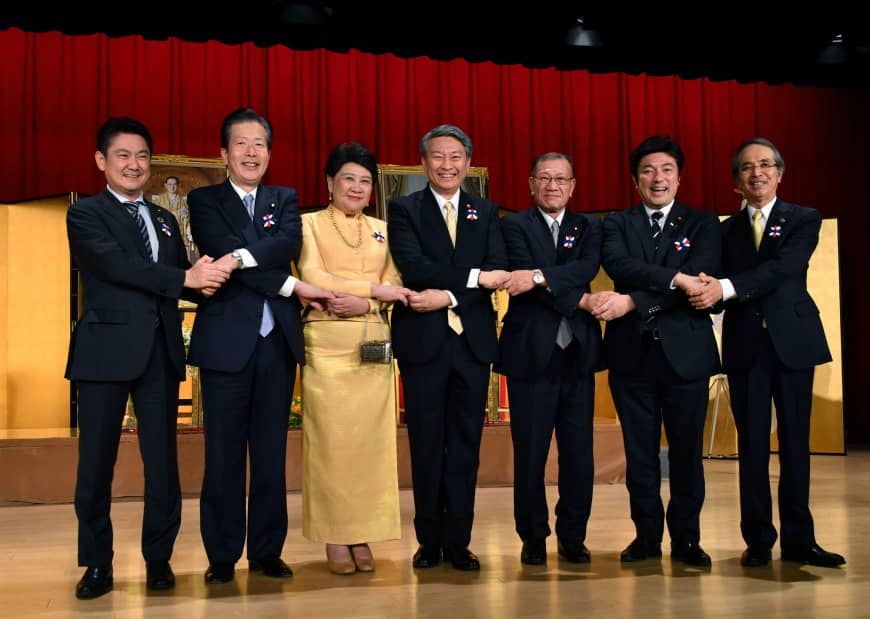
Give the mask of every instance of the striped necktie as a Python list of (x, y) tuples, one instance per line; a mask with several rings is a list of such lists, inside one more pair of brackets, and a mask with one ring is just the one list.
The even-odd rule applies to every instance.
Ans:
[(139, 210), (139, 203), (125, 200), (124, 205), (129, 213), (136, 222), (141, 237), (142, 237), (147, 253), (152, 260), (154, 260), (154, 253), (151, 244), (148, 230)]

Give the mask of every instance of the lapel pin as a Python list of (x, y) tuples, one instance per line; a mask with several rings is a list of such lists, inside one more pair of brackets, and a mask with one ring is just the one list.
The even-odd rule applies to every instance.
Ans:
[(264, 214), (262, 218), (263, 223), (263, 227), (267, 229), (275, 225), (275, 219), (272, 213)]

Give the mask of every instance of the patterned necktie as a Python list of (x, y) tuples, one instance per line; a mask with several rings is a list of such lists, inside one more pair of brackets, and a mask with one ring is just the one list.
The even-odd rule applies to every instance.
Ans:
[[(268, 302), (268, 300), (264, 300), (263, 311), (259, 333), (262, 337), (266, 337), (273, 329), (275, 324), (274, 315)], [(246, 194), (242, 199), (249, 217), (253, 220), (254, 212), (254, 196), (251, 194)]]
[[(444, 204), (445, 214), (445, 221), (450, 239), (455, 248), (456, 236), (456, 219), (454, 207), (449, 200)], [(458, 335), (462, 334), (464, 329), (461, 318), (452, 308), (448, 308), (447, 311), (448, 326)]]
[(141, 237), (142, 237), (148, 256), (154, 261), (154, 255), (147, 227), (139, 211), (139, 206), (136, 202), (126, 201), (123, 204), (136, 222)]
[(445, 213), (445, 221), (450, 239), (454, 246), (456, 242), (456, 226), (457, 228), (455, 209), (451, 202), (447, 201), (444, 205)]
[[(555, 342), (560, 348), (565, 349), (570, 343), (572, 339), (572, 334), (566, 318), (562, 317), (560, 321), (556, 336)], [(554, 244), (558, 250), (559, 224), (555, 219), (551, 224), (550, 229), (553, 239)]]
[(243, 199), (244, 204), (250, 219), (253, 220), (254, 212), (254, 198), (252, 194), (246, 194)]
[(659, 237), (661, 233), (662, 229), (660, 224), (660, 220), (664, 217), (663, 212), (657, 211), (651, 215), (652, 222), (651, 227), (651, 232), (654, 243), (654, 247), (656, 252), (658, 251), (659, 247)]
[(764, 230), (763, 212), (760, 210), (754, 210), (752, 215), (753, 219), (752, 230), (753, 228), (753, 236), (756, 250), (759, 249), (763, 236)]

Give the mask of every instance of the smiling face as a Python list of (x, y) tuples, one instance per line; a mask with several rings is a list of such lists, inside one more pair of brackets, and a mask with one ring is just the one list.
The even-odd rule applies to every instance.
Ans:
[(550, 159), (539, 162), (535, 168), (534, 175), (530, 177), (529, 182), (534, 201), (542, 210), (552, 217), (556, 217), (566, 206), (576, 185), (571, 165), (566, 159)]
[(95, 153), (95, 160), (99, 169), (105, 173), (107, 184), (113, 191), (132, 200), (138, 199), (150, 176), (150, 167), (151, 155), (146, 142), (142, 135), (121, 133), (114, 136), (110, 142), (105, 156), (100, 150)]
[(663, 152), (655, 152), (643, 157), (638, 164), (637, 175), (635, 181), (638, 192), (645, 205), (652, 209), (657, 210), (671, 203), (675, 198), (680, 180), (679, 166), (673, 156)]
[(452, 197), (460, 187), (467, 173), (470, 161), (461, 142), (453, 137), (444, 136), (432, 138), (428, 143), (426, 156), (422, 157), (422, 164), (431, 186), (435, 192), (447, 198)]
[(759, 208), (772, 201), (776, 196), (777, 188), (782, 178), (782, 172), (776, 164), (775, 154), (771, 148), (758, 144), (751, 144), (740, 152), (738, 160), (736, 183), (739, 191), (751, 206)]
[(348, 215), (354, 214), (365, 208), (369, 203), (373, 188), (372, 174), (364, 166), (351, 162), (343, 164), (334, 177), (327, 177), (327, 186), (333, 197), (332, 202), (335, 208)]
[(221, 154), (228, 169), (228, 174), (233, 183), (249, 192), (256, 188), (267, 171), (270, 158), (270, 150), (267, 139), (266, 130), (260, 123), (253, 121), (244, 121), (232, 125), (227, 149), (221, 148)]

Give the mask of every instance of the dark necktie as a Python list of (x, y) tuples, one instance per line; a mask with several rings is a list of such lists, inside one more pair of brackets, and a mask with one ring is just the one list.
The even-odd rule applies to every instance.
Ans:
[(659, 237), (662, 231), (660, 221), (664, 216), (662, 212), (656, 210), (651, 216), (652, 221), (651, 228), (651, 234), (653, 239), (655, 250), (658, 251), (659, 247)]
[(147, 227), (139, 211), (139, 207), (136, 202), (126, 201), (123, 204), (136, 222), (140, 235), (142, 238), (149, 257), (154, 261), (154, 256)]

